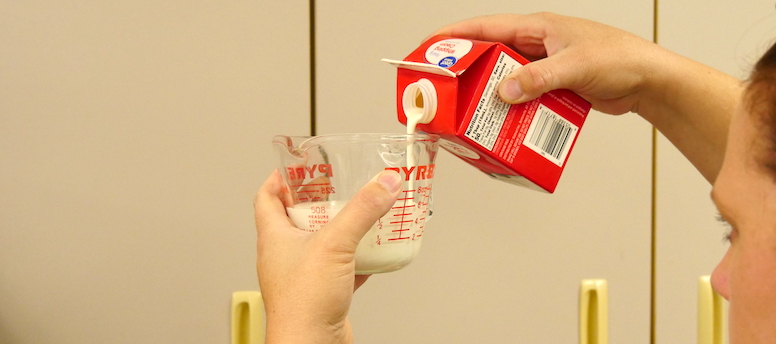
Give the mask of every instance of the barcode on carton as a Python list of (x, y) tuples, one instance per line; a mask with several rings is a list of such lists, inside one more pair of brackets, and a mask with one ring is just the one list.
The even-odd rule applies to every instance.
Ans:
[(540, 104), (529, 128), (523, 144), (544, 157), (558, 166), (562, 166), (567, 156), (571, 146), (576, 137), (578, 131), (578, 127), (542, 104)]

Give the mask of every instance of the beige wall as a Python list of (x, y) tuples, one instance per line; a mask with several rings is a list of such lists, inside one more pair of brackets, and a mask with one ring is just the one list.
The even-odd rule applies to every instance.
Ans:
[[(710, 274), (728, 247), (722, 240), (725, 228), (715, 220), (717, 213), (710, 199), (711, 186), (661, 134), (657, 141), (657, 149), (656, 268), (656, 319), (655, 330), (658, 343), (686, 343), (695, 342), (696, 293), (698, 276)], [(672, 50), (740, 78), (746, 78), (750, 67), (771, 44), (776, 34), (773, 24), (776, 15), (772, 1), (759, 0), (743, 2), (732, 0), (710, 2), (696, 0), (660, 1), (658, 20), (659, 43)]]
[[(355, 296), (352, 321), (358, 338), (371, 343), (570, 343), (577, 342), (577, 294), (582, 278), (603, 278), (609, 280), (611, 341), (615, 343), (649, 343), (650, 265), (650, 178), (651, 127), (633, 115), (615, 119), (595, 113), (587, 120), (555, 194), (546, 195), (493, 180), (448, 153), (440, 153), (434, 180), (434, 215), (424, 231), (423, 248), (418, 259), (402, 271), (374, 277)], [(534, 2), (475, 1), (463, 6), (450, 6), (448, 1), (399, 1), (389, 2), (317, 2), (318, 133), (404, 130), (395, 117), (395, 67), (379, 62), (380, 58), (401, 59), (414, 49), (428, 33), (453, 21), (487, 13), (549, 11), (581, 16), (615, 25), (652, 39), (652, 1), (595, 0), (582, 3), (557, 0)]]
[[(169, 1), (164, 3), (83, 1), (73, 5), (50, 1), (0, 2), (0, 343), (228, 343), (229, 301), (232, 291), (256, 289), (251, 201), (256, 188), (275, 165), (268, 142), (274, 134), (308, 134), (310, 125), (308, 1), (244, 2)], [(434, 215), (419, 259), (402, 271), (373, 277), (356, 295), (352, 311), (357, 339), (370, 343), (449, 343), (488, 342), (567, 343), (577, 341), (577, 290), (583, 278), (606, 278), (610, 284), (610, 337), (612, 343), (648, 343), (650, 334), (651, 128), (635, 116), (610, 117), (594, 113), (587, 122), (556, 194), (549, 196), (494, 181), (446, 153), (440, 154), (435, 183)], [(449, 1), (402, 2), (317, 1), (317, 133), (401, 131), (393, 107), (395, 70), (378, 59), (404, 57), (430, 31), (455, 20), (488, 13), (552, 11), (601, 21), (653, 39), (653, 1), (631, 0), (512, 2), (485, 0), (451, 6)], [(658, 139), (656, 335), (660, 343), (694, 343), (695, 280), (708, 273), (723, 250), (705, 182), (663, 139)], [(659, 43), (739, 77), (773, 34), (773, 5), (762, 0), (743, 5), (731, 0), (711, 6), (698, 0), (683, 0), (658, 6)]]
[(232, 291), (257, 288), (254, 269), (255, 241), (251, 202), (256, 189), (275, 165), (268, 146), (273, 133), (309, 133), (308, 20), (307, 2), (115, 1), (1, 1), (0, 10), (0, 344), (75, 343), (226, 343), (229, 339), (229, 302)]

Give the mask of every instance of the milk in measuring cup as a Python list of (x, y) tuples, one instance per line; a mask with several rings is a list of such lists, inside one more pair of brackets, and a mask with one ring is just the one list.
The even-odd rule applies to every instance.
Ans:
[(296, 227), (308, 232), (316, 232), (329, 222), (341, 209), (347, 203), (340, 201), (324, 201), (320, 202), (300, 203), (286, 208), (288, 216), (291, 218)]
[(430, 214), (431, 190), (439, 138), (435, 135), (355, 134), (338, 134), (313, 137), (293, 137), (278, 135), (272, 141), (280, 160), (280, 171), (286, 185), (284, 189), (288, 203), (287, 213), (296, 227), (308, 232), (325, 231), (330, 221), (334, 219), (364, 184), (381, 171), (393, 169), (403, 178), (398, 197), (390, 210), (371, 227), (360, 242), (355, 253), (356, 273), (361, 274), (381, 273), (397, 270), (408, 264), (418, 255), (426, 221)]
[[(393, 207), (370, 228), (358, 245), (355, 256), (357, 274), (367, 274), (397, 270), (409, 264), (418, 254), (428, 213), (431, 185), (418, 185), (413, 189), (403, 189)], [(320, 230), (340, 212), (347, 202), (343, 201), (322, 201), (319, 202), (300, 203), (286, 209), (289, 216), (297, 227), (305, 231), (314, 232)]]

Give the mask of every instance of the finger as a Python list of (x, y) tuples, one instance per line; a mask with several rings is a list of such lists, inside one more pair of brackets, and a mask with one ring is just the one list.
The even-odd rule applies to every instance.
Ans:
[(282, 199), (287, 191), (284, 186), (279, 172), (275, 170), (258, 191), (254, 200), (255, 220), (258, 233), (268, 230), (273, 230), (274, 228), (287, 227), (291, 222), (286, 213)]
[(544, 43), (550, 24), (552, 15), (543, 13), (527, 15), (504, 14), (476, 17), (446, 26), (429, 35), (424, 41), (436, 35), (441, 35), (461, 38), (504, 43), (524, 54), (537, 57), (546, 55)]
[[(305, 178), (305, 174), (304, 170), (305, 166), (304, 164), (290, 164), (285, 167), (286, 169), (285, 171), (289, 185), (288, 185), (291, 190), (287, 195), (285, 199), (287, 203), (284, 203), (288, 206), (299, 203), (300, 194), (298, 192), (299, 187), (303, 184)], [(303, 194), (300, 196), (304, 196)]]
[[(548, 37), (560, 26), (561, 16), (548, 13), (537, 13), (529, 15), (515, 15), (511, 14), (477, 17), (447, 26), (434, 33), (449, 36), (480, 40), (501, 42), (515, 48), (519, 52), (532, 58), (548, 56), (548, 44), (554, 53), (560, 51), (563, 44)], [(505, 102), (512, 103), (521, 103), (534, 99), (551, 90), (558, 89), (577, 82), (573, 77), (581, 73), (565, 73), (574, 70), (568, 68), (573, 65), (563, 59), (563, 54), (558, 53), (550, 59), (541, 59), (526, 65), (513, 72), (499, 84), (498, 93)]]
[(544, 93), (558, 89), (570, 89), (574, 91), (579, 88), (586, 71), (572, 58), (566, 58), (567, 54), (562, 52), (550, 57), (527, 64), (515, 70), (502, 80), (498, 87), (498, 94), (506, 103), (522, 103), (537, 98)]
[(397, 199), (401, 182), (401, 177), (397, 172), (390, 170), (382, 172), (376, 176), (359, 191), (343, 208), (319, 233), (324, 241), (330, 244), (341, 245), (338, 249), (343, 251), (354, 252), (360, 240), (379, 218), (388, 212)]
[(305, 166), (304, 164), (292, 164), (285, 167), (289, 170), (295, 171), (295, 173), (289, 175), (288, 181), (289, 183), (289, 187), (293, 188), (297, 188), (303, 184), (305, 178), (305, 174), (304, 170)]
[(328, 194), (323, 191), (328, 187), (330, 187), (330, 181), (328, 177), (324, 176), (319, 176), (312, 180), (308, 183), (302, 186), (297, 192), (299, 195), (299, 200), (303, 202), (313, 202), (324, 201), (328, 199)]
[(371, 275), (357, 275), (355, 276), (354, 287), (354, 292), (360, 288), (367, 280)]

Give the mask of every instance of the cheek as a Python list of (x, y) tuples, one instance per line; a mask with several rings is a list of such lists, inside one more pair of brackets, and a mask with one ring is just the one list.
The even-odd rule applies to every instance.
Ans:
[(736, 244), (736, 249), (730, 260), (730, 290), (732, 299), (729, 305), (729, 323), (731, 342), (752, 343), (776, 343), (776, 315), (776, 251), (776, 247), (774, 238), (764, 235), (762, 226), (749, 231), (747, 236), (740, 236)]
[(730, 273), (730, 264), (729, 264), (732, 247), (728, 249), (725, 255), (714, 270), (711, 276), (711, 282), (713, 289), (727, 300), (730, 300), (730, 285), (729, 281)]

